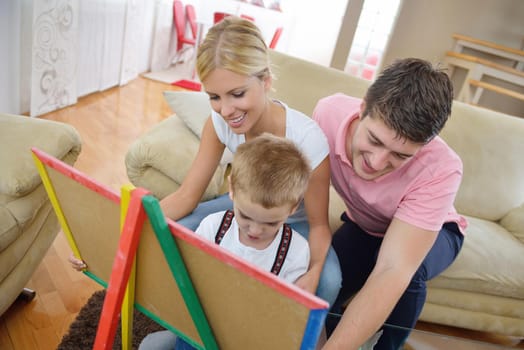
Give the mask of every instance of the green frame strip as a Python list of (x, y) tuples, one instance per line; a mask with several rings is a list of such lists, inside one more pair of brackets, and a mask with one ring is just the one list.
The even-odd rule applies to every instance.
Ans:
[(170, 231), (157, 199), (150, 195), (145, 195), (142, 199), (143, 206), (159, 242), (167, 262), (172, 273), (202, 341), (206, 350), (217, 350), (219, 349), (214, 336), (208, 322), (185, 265), (177, 245)]

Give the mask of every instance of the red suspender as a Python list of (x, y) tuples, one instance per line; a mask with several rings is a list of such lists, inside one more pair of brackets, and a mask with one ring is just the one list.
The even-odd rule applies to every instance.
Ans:
[[(287, 255), (291, 241), (292, 235), (292, 228), (287, 224), (283, 224), (283, 231), (277, 252), (273, 265), (271, 269), (271, 273), (278, 275), (283, 265)], [(220, 226), (215, 236), (215, 243), (219, 245), (230, 226), (235, 213), (231, 210), (227, 210), (224, 215)]]
[(232, 220), (234, 216), (234, 212), (231, 210), (227, 210), (224, 215), (220, 226), (216, 234), (215, 239), (215, 243), (219, 245), (220, 245), (221, 242), (225, 234), (229, 228), (231, 224)]
[(278, 275), (284, 262), (288, 252), (289, 247), (291, 242), (292, 234), (292, 228), (287, 224), (283, 224), (283, 230), (279, 246), (275, 260), (272, 267), (271, 272)]

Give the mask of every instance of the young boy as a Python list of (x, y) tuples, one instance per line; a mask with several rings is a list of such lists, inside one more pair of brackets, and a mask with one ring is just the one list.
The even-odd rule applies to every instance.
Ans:
[[(294, 213), (302, 199), (307, 187), (311, 171), (306, 159), (292, 141), (266, 133), (238, 146), (233, 159), (231, 173), (229, 177), (229, 195), (233, 202), (233, 210), (211, 214), (204, 219), (195, 232), (265, 270), (270, 271), (291, 284), (308, 270), (310, 257), (308, 243), (303, 237), (284, 223), (289, 216)], [(150, 333), (142, 342), (139, 349), (194, 349), (169, 331)]]

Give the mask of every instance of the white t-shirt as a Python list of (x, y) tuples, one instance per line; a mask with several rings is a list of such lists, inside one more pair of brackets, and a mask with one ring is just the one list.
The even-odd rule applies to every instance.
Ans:
[[(314, 169), (329, 155), (329, 146), (325, 135), (316, 122), (302, 113), (289, 107), (280, 101), (275, 101), (283, 106), (286, 111), (286, 138), (292, 140), (303, 153), (308, 160), (312, 169)], [(245, 143), (245, 136), (242, 134), (235, 134), (224, 120), (222, 116), (214, 111), (212, 111), (211, 116), (215, 131), (220, 141), (234, 154), (239, 144)]]
[[(283, 228), (281, 227), (278, 233), (269, 246), (261, 250), (246, 246), (240, 242), (239, 237), (238, 225), (234, 216), (230, 226), (219, 245), (234, 254), (267, 271), (271, 271), (279, 246), (282, 235)], [(310, 258), (310, 253), (308, 243), (298, 232), (293, 231), (291, 240), (286, 257), (279, 274), (278, 277), (288, 282), (293, 283), (306, 272), (309, 266)], [(214, 242), (217, 231), (221, 224), (225, 211), (211, 214), (204, 218), (195, 232), (199, 235), (210, 241)]]

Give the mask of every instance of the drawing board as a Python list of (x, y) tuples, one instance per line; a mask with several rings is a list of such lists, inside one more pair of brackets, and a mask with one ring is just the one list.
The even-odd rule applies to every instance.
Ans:
[[(137, 309), (199, 348), (205, 348), (202, 338), (202, 326), (195, 323), (195, 309), (187, 300), (188, 289), (193, 290), (219, 349), (314, 349), (327, 313), (328, 303), (235, 256), (214, 243), (205, 240), (191, 231), (164, 217), (156, 199), (142, 189), (135, 189), (132, 193), (142, 201), (138, 205), (131, 199), (133, 213), (129, 215), (121, 206), (121, 195), (77, 170), (37, 149), (33, 149), (36, 163), (57, 215), (72, 247), (88, 265), (86, 274), (108, 289), (108, 293), (125, 288), (129, 278), (129, 272), (122, 273), (124, 265), (134, 261), (135, 269), (131, 296)], [(170, 268), (169, 262), (174, 250), (178, 250), (181, 258), (178, 262), (189, 275), (191, 286), (180, 284), (177, 271)], [(163, 224), (168, 233), (169, 242), (168, 248), (161, 246), (163, 230)], [(121, 211), (128, 216), (121, 231)], [(120, 294), (112, 300), (121, 306), (122, 299)], [(146, 211), (145, 218), (140, 219), (139, 211)], [(136, 248), (130, 242), (136, 238), (138, 243)], [(111, 311), (110, 318), (118, 317), (115, 312)]]

